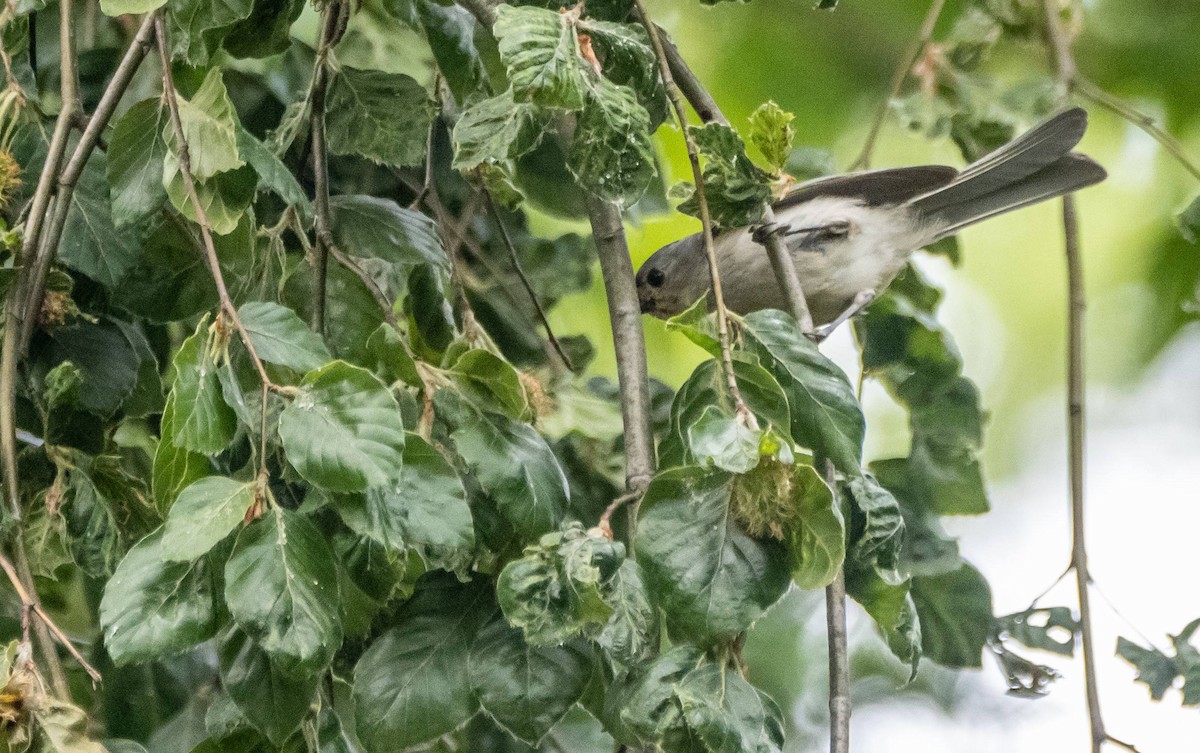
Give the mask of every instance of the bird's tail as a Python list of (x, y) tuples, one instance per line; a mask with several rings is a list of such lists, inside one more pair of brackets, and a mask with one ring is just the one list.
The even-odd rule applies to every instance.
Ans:
[(909, 204), (934, 227), (938, 228), (938, 238), (948, 236), (967, 226), (999, 214), (1063, 195), (1102, 181), (1106, 176), (1105, 170), (1088, 157), (1070, 151), (1081, 139), (1087, 124), (1086, 110), (1073, 108), (1049, 118), (1016, 139), (968, 166), (951, 182), (943, 187), (912, 199)]

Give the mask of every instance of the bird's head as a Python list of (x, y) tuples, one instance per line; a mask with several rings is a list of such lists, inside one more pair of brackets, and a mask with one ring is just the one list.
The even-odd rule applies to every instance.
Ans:
[(636, 276), (636, 284), (641, 312), (663, 319), (668, 318), (683, 312), (710, 289), (711, 281), (707, 261), (704, 255), (702, 237), (696, 234), (662, 247), (643, 263)]

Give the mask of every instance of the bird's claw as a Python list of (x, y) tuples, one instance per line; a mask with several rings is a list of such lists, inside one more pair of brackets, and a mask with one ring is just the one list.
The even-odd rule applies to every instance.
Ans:
[(751, 229), (751, 237), (753, 241), (761, 245), (765, 245), (769, 238), (773, 236), (781, 233), (786, 235), (790, 233), (792, 229), (790, 224), (786, 223), (772, 222), (768, 222), (756, 226)]

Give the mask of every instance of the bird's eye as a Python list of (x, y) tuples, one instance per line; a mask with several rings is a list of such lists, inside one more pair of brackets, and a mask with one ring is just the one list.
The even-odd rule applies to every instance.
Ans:
[(657, 288), (662, 286), (665, 280), (665, 274), (659, 269), (655, 268), (650, 270), (647, 275), (646, 279), (649, 284), (654, 287)]

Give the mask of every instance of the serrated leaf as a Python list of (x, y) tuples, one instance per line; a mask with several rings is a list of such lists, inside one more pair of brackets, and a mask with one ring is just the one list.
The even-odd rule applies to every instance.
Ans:
[(372, 644), (362, 656), (354, 670), (355, 719), (358, 736), (369, 751), (392, 751), (432, 740), (459, 727), (476, 713), (480, 705), (471, 688), (468, 654), (477, 630), (494, 610), (490, 585), (484, 581), (462, 584), (447, 573), (431, 573), (419, 582), (415, 593), (394, 618), (391, 628)]
[(449, 263), (433, 220), (418, 212), (402, 208), (393, 201), (365, 195), (335, 196), (330, 202), (334, 237), (339, 249), (354, 256), (373, 258), (400, 265), (429, 264), (441, 269), (449, 269)]
[(958, 668), (981, 667), (983, 649), (992, 631), (993, 621), (991, 592), (987, 582), (976, 568), (964, 562), (958, 570), (943, 575), (915, 577), (912, 582), (911, 595), (921, 626), (922, 649), (924, 656), (945, 666)]
[[(619, 23), (596, 19), (596, 8), (588, 7), (589, 18), (580, 20), (579, 28), (582, 33), (586, 34), (601, 65), (604, 77), (619, 85), (630, 87), (637, 95), (639, 100), (650, 116), (652, 125), (656, 126), (664, 120), (669, 112), (665, 89), (662, 84), (658, 62), (646, 31), (640, 23)], [(619, 20), (624, 20), (629, 16), (621, 16)]]
[[(709, 123), (701, 127), (688, 126), (702, 156), (706, 159), (703, 172), (706, 200), (713, 223), (725, 228), (742, 227), (754, 224), (761, 219), (764, 209), (771, 198), (768, 176), (751, 162), (745, 152), (745, 147), (737, 133), (728, 125)], [(677, 207), (682, 212), (699, 218), (699, 203), (693, 195)]]
[(335, 361), (306, 375), (300, 386), (300, 394), (281, 412), (278, 431), (289, 461), (305, 480), (332, 491), (349, 492), (362, 491), (371, 486), (383, 486), (396, 479), (402, 469), (405, 432), (398, 404), (388, 388), (372, 373), (343, 361)]
[(362, 70), (341, 65), (329, 88), (326, 118), (328, 144), (331, 152), (344, 155), (360, 155), (380, 164), (396, 167), (420, 165), (425, 159), (427, 139), (434, 108), (424, 88), (409, 76), (375, 70)]
[(501, 5), (497, 10), (493, 33), (497, 40), (501, 59), (507, 68), (510, 83), (517, 99), (521, 101), (531, 101), (541, 105), (573, 110), (583, 107), (586, 84), (574, 25), (569, 15), (542, 8)]
[(117, 665), (150, 660), (166, 654), (182, 651), (211, 637), (215, 629), (211, 582), (206, 562), (170, 562), (163, 558), (161, 528), (131, 548), (106, 584), (99, 608), (99, 620), (104, 632), (105, 648)]
[(364, 493), (334, 497), (334, 507), (345, 523), (355, 532), (398, 552), (415, 549), (434, 566), (465, 572), (475, 543), (475, 535), (465, 489), (453, 468), (428, 442), (416, 435), (408, 435), (404, 446), (403, 465), (397, 478), (385, 485), (369, 487)]
[(639, 566), (633, 559), (626, 559), (611, 578), (609, 603), (614, 612), (595, 640), (612, 663), (620, 667), (631, 667), (645, 661), (659, 648), (659, 621), (657, 609), (652, 603)]
[(286, 509), (274, 509), (242, 531), (225, 566), (225, 600), (236, 623), (290, 674), (314, 674), (328, 664), (343, 639), (338, 603), (338, 581), (332, 553), (322, 533), (305, 517)]
[[(107, 165), (107, 175), (111, 193), (113, 221), (117, 227), (138, 222), (156, 210), (167, 199), (163, 183), (163, 160), (168, 147), (162, 135), (169, 118), (159, 98), (153, 98), (136, 103), (116, 121), (109, 143), (110, 158)], [(155, 1), (155, 7), (164, 3)]]
[(518, 158), (534, 146), (540, 137), (541, 127), (538, 108), (534, 105), (516, 101), (511, 88), (501, 94), (474, 102), (465, 107), (454, 127), (452, 134), (454, 149), (453, 168), (460, 170), (471, 170), (485, 163), (496, 163)]
[(520, 631), (498, 620), (480, 630), (472, 645), (470, 655), (470, 674), (472, 687), (486, 713), (513, 736), (531, 745), (537, 745), (583, 694), (592, 674), (591, 656), (578, 646), (571, 644), (560, 646), (532, 646), (526, 643)]
[(253, 9), (253, 0), (172, 0), (167, 11), (168, 35), (171, 42), (172, 59), (181, 59), (194, 66), (208, 65), (210, 59), (219, 49), (223, 41), (237, 23), (249, 17)]
[(281, 745), (297, 727), (308, 711), (321, 677), (319, 673), (295, 674), (285, 671), (273, 657), (243, 631), (231, 625), (222, 635), (217, 646), (218, 665), (222, 686), (246, 720), (276, 745)]
[(129, 227), (118, 229), (114, 223), (107, 179), (107, 159), (105, 153), (97, 152), (90, 157), (73, 193), (59, 248), (59, 258), (64, 265), (89, 277), (108, 288), (114, 288), (136, 262), (138, 255), (138, 239)]
[(238, 425), (236, 415), (223, 398), (217, 372), (217, 365), (208, 347), (207, 322), (205, 317), (197, 326), (196, 332), (183, 343), (174, 358), (175, 380), (169, 398), (175, 406), (174, 418), (170, 440), (175, 446), (200, 453), (214, 454), (228, 448)]
[(624, 557), (624, 546), (609, 539), (597, 531), (585, 531), (578, 522), (567, 525), (563, 531), (545, 534), (537, 544), (524, 548), (523, 557), (510, 561), (502, 571), (496, 585), (498, 601), (508, 623), (522, 630), (527, 642), (534, 645), (558, 645), (580, 635), (592, 637), (605, 626), (614, 610), (608, 603), (613, 594), (610, 580)]
[(642, 196), (657, 172), (655, 155), (650, 136), (650, 120), (647, 112), (630, 89), (601, 78), (593, 82), (578, 120), (568, 160), (568, 167), (582, 188), (605, 200), (630, 206)]
[(730, 510), (731, 476), (723, 471), (687, 467), (668, 470), (657, 475), (643, 498), (639, 529), (638, 562), (653, 593), (666, 614), (670, 625), (680, 635), (703, 644), (732, 638), (747, 628), (784, 594), (790, 579), (786, 550), (778, 541), (751, 539), (737, 527)]
[(558, 528), (568, 507), (569, 491), (564, 473), (544, 438), (530, 426), (495, 414), (480, 413), (463, 404), (446, 390), (437, 392), (435, 405), (455, 428), (451, 435), (457, 451), (475, 473), (477, 483), (494, 501), (507, 521), (528, 541)]
[(832, 461), (844, 474), (858, 473), (865, 427), (863, 415), (846, 376), (838, 366), (821, 354), (811, 340), (801, 334), (794, 320), (778, 310), (764, 310), (751, 313), (743, 320), (749, 351), (758, 356), (763, 366), (775, 376), (788, 398), (792, 424), (792, 438)]
[(768, 165), (777, 174), (782, 172), (790, 154), (795, 136), (795, 129), (791, 124), (795, 116), (779, 107), (774, 101), (768, 101), (756, 109), (750, 116), (750, 139), (762, 154)]
[(1116, 654), (1134, 666), (1138, 673), (1135, 681), (1145, 683), (1153, 700), (1161, 700), (1174, 683), (1179, 671), (1174, 660), (1155, 648), (1147, 649), (1123, 637), (1118, 637)]
[[(237, 121), (233, 106), (225, 86), (220, 68), (214, 68), (209, 71), (200, 87), (190, 100), (178, 98), (179, 112), (183, 135), (190, 155), (190, 165), (193, 176), (201, 182), (219, 173), (236, 169), (246, 164), (239, 156), (237, 140)], [(167, 127), (165, 137), (168, 147), (177, 158), (180, 150), (174, 128)]]
[(267, 301), (257, 301), (244, 304), (238, 310), (239, 316), (248, 333), (257, 353), (264, 361), (289, 367), (298, 371), (309, 371), (320, 367), (331, 361), (332, 357), (320, 336), (309, 328), (292, 309)]
[(448, 375), (464, 394), (482, 409), (500, 413), (516, 420), (528, 420), (531, 416), (531, 409), (526, 391), (515, 368), (498, 356), (485, 349), (471, 349), (462, 353), (448, 369)]
[(198, 559), (227, 536), (244, 520), (246, 513), (255, 500), (256, 483), (242, 483), (226, 477), (213, 476), (196, 481), (183, 490), (173, 504), (163, 530), (161, 549), (164, 559), (185, 562)]

